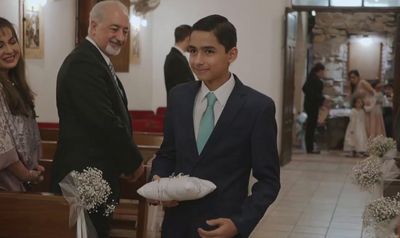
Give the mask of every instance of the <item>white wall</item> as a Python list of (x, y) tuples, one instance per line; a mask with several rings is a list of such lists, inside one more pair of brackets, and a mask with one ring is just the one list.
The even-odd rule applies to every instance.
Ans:
[[(275, 101), (277, 112), (276, 118), (279, 126), (281, 121), (282, 101), (283, 55), (283, 27), (285, 7), (289, 5), (289, 1), (275, 0), (254, 0), (250, 1), (236, 0), (201, 0), (161, 0), (160, 6), (153, 12), (147, 15), (148, 27), (140, 30), (140, 48), (141, 60), (139, 65), (130, 65), (130, 73), (118, 73), (127, 91), (130, 109), (155, 109), (159, 106), (166, 106), (166, 97), (163, 73), (163, 65), (165, 57), (173, 43), (173, 31), (176, 26), (185, 23), (190, 25), (202, 17), (212, 14), (220, 14), (225, 16), (237, 27), (239, 56), (232, 66), (231, 71), (237, 74), (244, 83), (271, 97)], [(27, 60), (27, 75), (33, 89), (37, 94), (36, 103), (39, 116), (38, 121), (58, 122), (55, 97), (55, 89), (57, 72), (64, 58), (74, 48), (75, 26), (75, 0), (49, 0), (43, 10), (45, 19), (45, 41), (44, 58), (35, 60), (31, 59)], [(18, 5), (16, 0), (0, 0), (0, 16), (4, 16), (18, 24)]]
[(18, 1), (14, 0), (0, 0), (0, 16), (7, 19), (8, 20), (15, 25), (17, 33), (19, 34), (19, 6)]
[(127, 94), (128, 100), (128, 105), (129, 109), (134, 109), (138, 110), (143, 109), (153, 109), (152, 104), (153, 68), (152, 59), (153, 55), (152, 38), (152, 19), (151, 15), (146, 17), (148, 24), (147, 28), (142, 27), (139, 34), (140, 60), (139, 64), (130, 64), (130, 68), (128, 73), (117, 73), (119, 77), (123, 84)]
[(56, 107), (56, 81), (57, 73), (65, 57), (73, 48), (75, 44), (75, 1), (67, 0), (60, 0), (58, 1), (50, 1), (43, 7), (44, 29), (44, 55), (43, 59), (27, 59), (26, 61), (27, 77), (33, 90), (36, 94), (35, 102), (36, 106), (36, 110), (39, 117), (37, 120), (44, 122), (58, 122), (58, 117)]
[(238, 75), (242, 82), (273, 98), (276, 104), (277, 110), (277, 121), (279, 126), (281, 120), (282, 102), (283, 56), (283, 36), (284, 14), (287, 1), (277, 0), (270, 0), (266, 1), (262, 0), (253, 1), (231, 0), (204, 0), (200, 1), (192, 0), (164, 0), (156, 10), (153, 15), (153, 73), (154, 77), (153, 92), (153, 107), (160, 105), (165, 105), (165, 92), (163, 72), (163, 64), (166, 56), (174, 42), (173, 33), (175, 26), (182, 24), (187, 24), (191, 25), (201, 18), (211, 14), (221, 14), (228, 18), (237, 28), (239, 56), (232, 66), (231, 71)]

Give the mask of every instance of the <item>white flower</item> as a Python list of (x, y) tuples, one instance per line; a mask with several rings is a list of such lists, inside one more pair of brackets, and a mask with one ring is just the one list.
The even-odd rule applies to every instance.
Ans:
[(363, 222), (364, 226), (369, 226), (384, 225), (390, 223), (390, 221), (400, 215), (400, 193), (397, 193), (397, 195), (392, 197), (383, 197), (375, 200), (366, 206), (363, 216)]
[(381, 169), (382, 165), (382, 161), (379, 157), (373, 156), (371, 156), (366, 159), (358, 163), (354, 166), (352, 170), (352, 174), (353, 182), (361, 187), (362, 190), (366, 190), (371, 192), (371, 190), (375, 184), (379, 183), (382, 179), (382, 174), (383, 176)]
[(381, 157), (387, 153), (390, 150), (396, 147), (396, 142), (391, 138), (384, 137), (383, 135), (380, 135), (376, 137), (368, 140), (367, 149), (369, 155), (374, 155), (380, 157)]
[(86, 210), (90, 213), (98, 212), (100, 208), (104, 208), (104, 215), (107, 216), (111, 214), (115, 207), (114, 201), (111, 201), (111, 204), (107, 204), (109, 197), (111, 194), (111, 189), (108, 183), (102, 177), (102, 171), (96, 168), (87, 167), (89, 168), (84, 169), (83, 172), (72, 171), (71, 175), (74, 180), (79, 196)]

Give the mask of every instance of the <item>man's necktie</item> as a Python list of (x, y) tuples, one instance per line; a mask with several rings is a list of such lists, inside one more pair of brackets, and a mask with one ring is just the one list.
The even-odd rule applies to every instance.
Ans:
[(118, 83), (117, 76), (113, 66), (111, 62), (110, 61), (109, 65), (108, 65), (113, 76), (113, 78), (115, 82), (116, 86), (119, 91), (120, 94), (123, 98), (124, 93), (123, 95), (123, 92)]
[(213, 92), (209, 92), (206, 97), (207, 97), (207, 107), (201, 118), (200, 122), (199, 127), (197, 142), (197, 147), (199, 154), (200, 154), (213, 130), (214, 126), (214, 106), (217, 99)]

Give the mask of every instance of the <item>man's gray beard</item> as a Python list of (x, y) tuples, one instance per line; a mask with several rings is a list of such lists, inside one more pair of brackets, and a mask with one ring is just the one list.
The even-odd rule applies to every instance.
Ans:
[(110, 55), (115, 56), (119, 54), (121, 50), (121, 48), (115, 49), (109, 44), (107, 44), (106, 49), (105, 48), (106, 53)]

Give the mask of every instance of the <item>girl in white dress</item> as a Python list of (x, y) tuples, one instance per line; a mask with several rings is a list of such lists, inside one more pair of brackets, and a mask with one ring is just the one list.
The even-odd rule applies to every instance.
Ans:
[(353, 99), (351, 115), (350, 116), (350, 120), (346, 131), (344, 143), (344, 151), (352, 152), (353, 157), (357, 157), (358, 155), (363, 156), (365, 155), (367, 148), (367, 133), (365, 123), (365, 112), (363, 108), (363, 101), (361, 96), (355, 96)]

